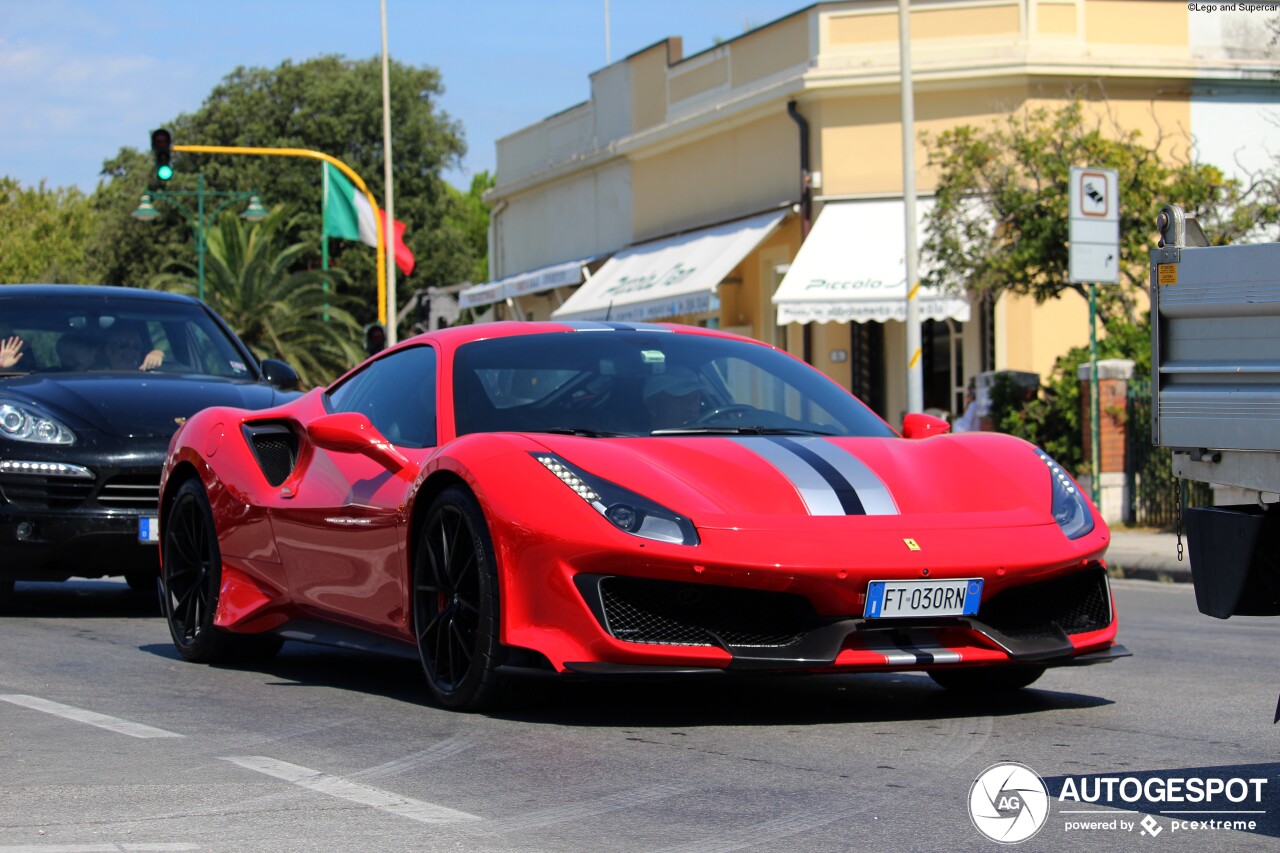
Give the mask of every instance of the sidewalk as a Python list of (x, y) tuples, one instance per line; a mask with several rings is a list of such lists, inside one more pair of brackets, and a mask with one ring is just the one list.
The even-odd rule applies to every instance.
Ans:
[(1192, 579), (1186, 535), (1182, 536), (1183, 558), (1179, 563), (1176, 533), (1140, 531), (1129, 531), (1122, 528), (1111, 528), (1111, 543), (1105, 557), (1108, 566), (1114, 576), (1166, 582), (1190, 583)]

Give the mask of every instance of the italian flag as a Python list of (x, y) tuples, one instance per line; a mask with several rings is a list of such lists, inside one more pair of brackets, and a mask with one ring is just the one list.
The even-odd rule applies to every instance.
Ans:
[[(376, 248), (377, 244), (377, 230), (375, 214), (363, 193), (357, 190), (347, 177), (330, 163), (324, 162), (322, 166), (323, 204), (323, 223), (322, 236), (359, 241)], [(396, 219), (385, 231), (388, 241), (393, 240), (395, 265), (406, 276), (411, 274), (415, 265), (415, 258), (403, 240), (405, 225)]]

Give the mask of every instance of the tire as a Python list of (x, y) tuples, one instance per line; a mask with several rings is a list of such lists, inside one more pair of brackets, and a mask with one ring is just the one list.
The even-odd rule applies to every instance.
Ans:
[(0, 614), (10, 613), (14, 604), (15, 592), (15, 581), (11, 579), (0, 579)]
[(1009, 666), (930, 670), (928, 674), (936, 683), (945, 688), (956, 692), (977, 694), (1008, 692), (1028, 687), (1043, 675), (1046, 668), (1042, 666), (1023, 666)]
[(461, 487), (450, 487), (434, 499), (420, 534), (414, 567), (413, 624), (419, 655), (430, 691), (437, 704), (450, 709), (474, 711), (497, 704), (506, 684), (497, 671), (502, 654), (498, 638), (500, 619), (497, 572), (493, 546), (483, 514), (474, 497)]
[(279, 650), (283, 640), (272, 636), (235, 635), (213, 625), (221, 583), (221, 560), (213, 517), (207, 493), (199, 480), (191, 479), (181, 485), (169, 510), (162, 548), (162, 607), (176, 650), (187, 661), (205, 663), (226, 662), (270, 657)]

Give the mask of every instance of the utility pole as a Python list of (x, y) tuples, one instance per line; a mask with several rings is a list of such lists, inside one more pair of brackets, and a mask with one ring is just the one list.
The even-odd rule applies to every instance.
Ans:
[(900, 44), (904, 222), (905, 226), (906, 308), (907, 413), (923, 412), (923, 378), (921, 332), (918, 300), (918, 266), (913, 89), (911, 69), (909, 9), (909, 0), (899, 0), (899, 40)]

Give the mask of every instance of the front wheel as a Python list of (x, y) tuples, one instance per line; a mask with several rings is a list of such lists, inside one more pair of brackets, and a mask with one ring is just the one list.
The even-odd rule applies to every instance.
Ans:
[(428, 511), (418, 544), (414, 569), (413, 623), (419, 654), (429, 688), (436, 701), (444, 707), (461, 710), (477, 710), (495, 703), (505, 683), (497, 671), (500, 661), (498, 580), (493, 546), (483, 514), (474, 497), (463, 488), (451, 487), (436, 497)]
[(279, 638), (235, 635), (216, 627), (214, 623), (221, 583), (221, 560), (214, 521), (207, 493), (199, 480), (191, 479), (181, 485), (169, 510), (162, 546), (162, 607), (177, 651), (187, 661), (208, 663), (268, 657), (278, 651), (282, 643)]
[(1016, 666), (1010, 666), (931, 670), (927, 673), (938, 685), (953, 691), (967, 693), (1003, 693), (1024, 688), (1032, 684), (1044, 674), (1046, 668), (1042, 666)]

